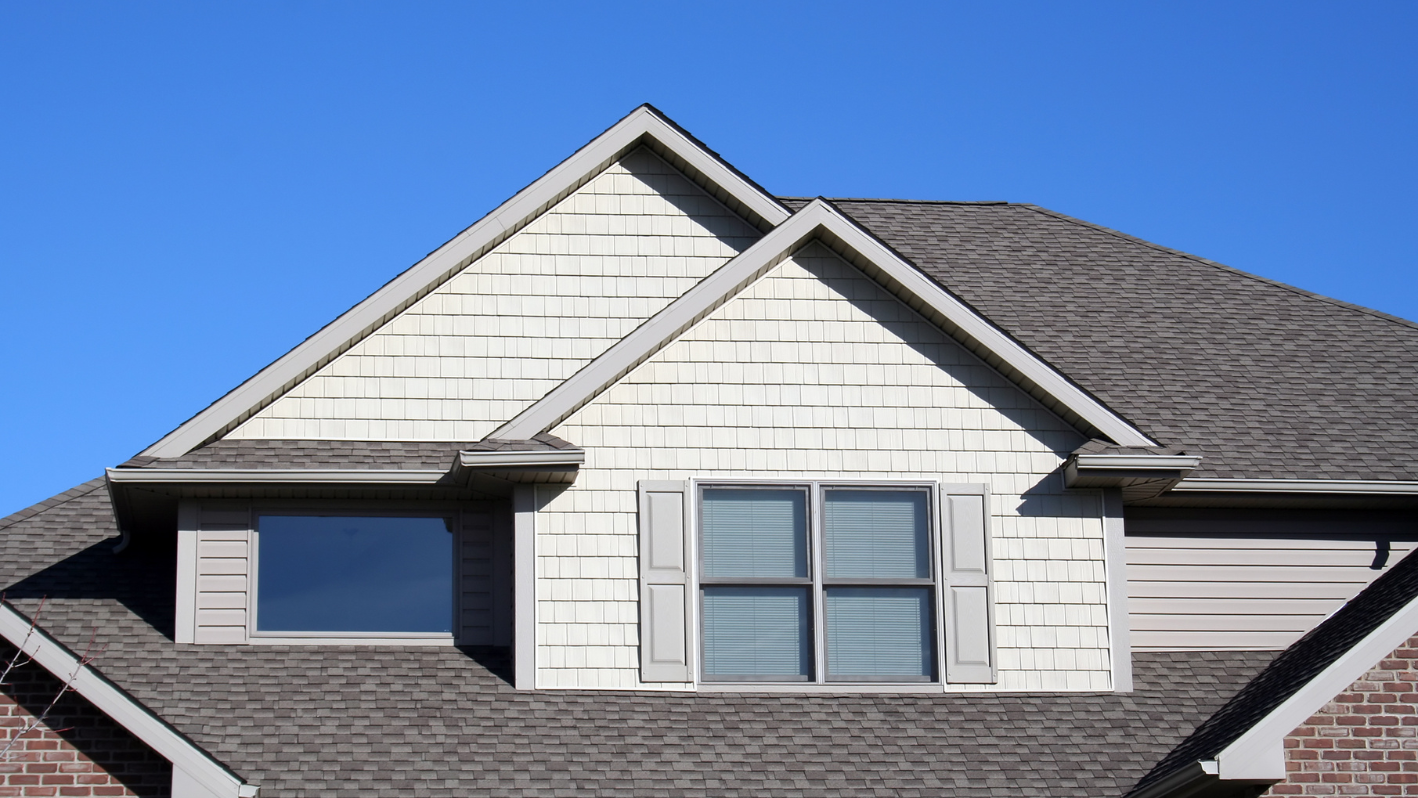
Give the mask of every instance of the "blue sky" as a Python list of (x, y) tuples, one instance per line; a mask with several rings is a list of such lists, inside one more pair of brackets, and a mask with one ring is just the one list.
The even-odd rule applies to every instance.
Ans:
[(291, 2), (101, 4), (0, 0), (0, 413), (0, 516), (88, 479), (145, 447), (442, 243), (642, 102), (655, 104), (771, 191), (784, 194), (1031, 202), (1330, 296), (1418, 320), (1418, 154), (1418, 3), (1008, 3), (602, 3), (534, 4)]

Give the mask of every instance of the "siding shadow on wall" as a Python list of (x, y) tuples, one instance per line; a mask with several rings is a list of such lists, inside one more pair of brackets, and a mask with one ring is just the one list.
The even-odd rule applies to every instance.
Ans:
[[(719, 203), (672, 166), (649, 150), (642, 147), (619, 160), (619, 166), (658, 192), (661, 198), (693, 220), (720, 241), (736, 249), (742, 248), (745, 238), (757, 239), (758, 233), (753, 227)], [(722, 210), (722, 214), (706, 213), (706, 205)]]

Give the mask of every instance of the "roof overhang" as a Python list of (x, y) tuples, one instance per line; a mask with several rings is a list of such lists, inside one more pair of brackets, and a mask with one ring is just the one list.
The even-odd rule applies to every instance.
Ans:
[(510, 493), (513, 483), (572, 484), (585, 460), (585, 450), (572, 448), (549, 451), (459, 451), (448, 469), (273, 469), (137, 468), (106, 468), (106, 480), (116, 519), (124, 537), (119, 549), (126, 545), (139, 517), (170, 515), (173, 498), (371, 499), (452, 500)]
[(1201, 456), (1182, 455), (1127, 454), (1082, 454), (1071, 455), (1064, 467), (1065, 486), (1072, 488), (1121, 488), (1124, 502), (1153, 497), (1172, 489), (1183, 481), (1201, 463)]
[(1223, 479), (1186, 477), (1179, 480), (1162, 493), (1147, 497), (1136, 497), (1131, 502), (1152, 506), (1320, 509), (1418, 509), (1418, 482), (1397, 480), (1254, 479)]
[(491, 435), (495, 438), (524, 439), (548, 431), (687, 330), (806, 245), (818, 241), (862, 271), (1054, 412), (1086, 433), (1101, 436), (1123, 446), (1155, 446), (1147, 436), (904, 259), (825, 200), (818, 197), (702, 281)]
[(142, 455), (163, 458), (176, 458), (230, 431), (512, 235), (628, 153), (644, 145), (729, 208), (765, 232), (789, 217), (790, 212), (777, 200), (650, 105), (643, 105), (487, 215), (265, 368), (143, 451)]

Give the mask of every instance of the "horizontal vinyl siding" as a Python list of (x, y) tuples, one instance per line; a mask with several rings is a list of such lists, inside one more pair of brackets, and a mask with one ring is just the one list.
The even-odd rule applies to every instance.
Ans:
[(199, 525), (197, 536), (197, 581), (194, 641), (198, 643), (241, 643), (246, 641), (248, 595), (250, 584), (250, 512), (248, 507), (216, 506), (204, 505), (198, 513)]
[(1285, 537), (1227, 537), (1130, 535), (1127, 539), (1129, 607), (1133, 649), (1142, 651), (1204, 649), (1280, 650), (1290, 645), (1413, 549), (1412, 541), (1392, 541), (1385, 556), (1376, 540)]
[(509, 517), (505, 506), (489, 502), (466, 507), (462, 513), (459, 572), (461, 598), (459, 606), (459, 642), (468, 645), (507, 645), (510, 637), (510, 546), (498, 546), (499, 536), (510, 543)]

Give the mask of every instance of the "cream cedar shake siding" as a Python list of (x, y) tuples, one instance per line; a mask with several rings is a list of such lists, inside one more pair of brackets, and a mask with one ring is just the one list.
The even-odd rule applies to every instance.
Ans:
[(477, 441), (526, 408), (760, 237), (760, 233), (648, 149), (642, 147), (625, 156), (498, 246), (236, 428), (225, 438)]
[(1084, 437), (863, 274), (820, 245), (811, 244), (732, 299), (551, 430), (587, 449), (587, 462), (575, 485), (563, 491), (541, 488), (536, 525), (537, 686), (545, 688), (664, 688), (640, 683), (638, 646), (637, 483), (642, 480), (736, 478), (912, 480), (987, 484), (991, 493), (998, 684), (948, 686), (947, 690), (1112, 690), (1102, 496), (1099, 491), (1066, 491), (1057, 470)]

